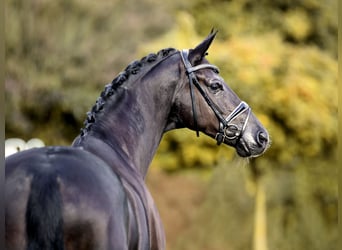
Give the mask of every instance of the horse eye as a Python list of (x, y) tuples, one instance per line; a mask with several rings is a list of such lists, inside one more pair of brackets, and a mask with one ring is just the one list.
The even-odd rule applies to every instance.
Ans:
[(222, 90), (222, 85), (218, 82), (213, 82), (213, 83), (209, 85), (210, 92), (211, 91), (215, 93), (221, 90)]
[(214, 73), (219, 74), (220, 73), (218, 69), (213, 69)]

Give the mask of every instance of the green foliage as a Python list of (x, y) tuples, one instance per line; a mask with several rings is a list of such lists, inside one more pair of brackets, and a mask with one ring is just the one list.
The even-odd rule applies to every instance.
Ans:
[(5, 86), (6, 100), (6, 137), (21, 137), (27, 140), (34, 136), (41, 138), (47, 144), (70, 144), (81, 128), (86, 113), (99, 95), (105, 84), (109, 82), (131, 61), (136, 59), (135, 50), (138, 44), (154, 37), (171, 25), (170, 15), (158, 14), (165, 12), (166, 5), (155, 5), (155, 1), (110, 1), (72, 0), (46, 1), (30, 0), (7, 0), (6, 5), (6, 82)]
[[(266, 196), (266, 215), (267, 233), (266, 238), (269, 249), (285, 250), (300, 249), (329, 249), (334, 250), (338, 249), (337, 211), (338, 207), (337, 192), (337, 186), (331, 183), (336, 180), (336, 171), (327, 172), (328, 164), (319, 160), (315, 166), (301, 165), (294, 169), (274, 169), (259, 177), (258, 182), (263, 183)], [(179, 236), (178, 240), (174, 244), (174, 249), (187, 250), (224, 249), (241, 250), (252, 249), (254, 220), (256, 205), (254, 201), (256, 193), (256, 184), (250, 176), (250, 166), (240, 161), (231, 161), (228, 166), (223, 160), (213, 171), (212, 179), (207, 187), (206, 198), (196, 211), (196, 217), (189, 229)]]
[[(275, 171), (265, 176), (265, 180), (268, 198), (268, 221), (269, 243), (270, 249), (277, 249), (281, 250), (294, 249), (337, 249), (338, 244), (337, 215), (338, 206), (337, 193), (337, 186), (333, 182), (336, 181), (337, 169), (333, 170), (331, 166), (327, 165), (325, 161), (319, 161), (314, 164), (310, 163), (311, 167), (307, 164), (299, 167), (293, 171)], [(331, 170), (328, 173), (327, 169)]]

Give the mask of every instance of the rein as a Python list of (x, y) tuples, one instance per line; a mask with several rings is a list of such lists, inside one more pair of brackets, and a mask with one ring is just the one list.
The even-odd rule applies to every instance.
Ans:
[[(196, 132), (197, 137), (199, 137), (199, 133), (197, 119), (197, 114), (195, 104), (195, 97), (193, 88), (193, 84), (197, 88), (202, 96), (213, 111), (217, 117), (219, 121), (219, 128), (218, 132), (215, 137), (218, 146), (226, 139), (231, 141), (235, 140), (235, 143), (241, 138), (247, 125), (248, 120), (251, 112), (251, 108), (249, 106), (246, 102), (242, 101), (240, 103), (226, 118), (222, 115), (217, 106), (211, 99), (201, 86), (194, 72), (204, 68), (208, 68), (213, 70), (219, 72), (218, 67), (210, 64), (201, 64), (196, 66), (192, 66), (188, 58), (189, 52), (188, 50), (181, 50), (180, 54), (188, 76), (189, 80), (190, 94), (191, 98), (193, 115), (194, 121), (194, 125)], [(248, 112), (243, 125), (241, 129), (236, 125), (231, 122), (246, 111)]]

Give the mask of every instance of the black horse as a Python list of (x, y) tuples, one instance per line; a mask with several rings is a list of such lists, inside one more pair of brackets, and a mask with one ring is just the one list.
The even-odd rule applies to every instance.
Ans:
[(210, 64), (204, 57), (216, 33), (212, 33), (195, 48), (188, 50), (164, 49), (155, 54), (150, 54), (138, 61), (134, 61), (109, 84), (105, 88), (87, 116), (85, 125), (71, 147), (47, 147), (20, 152), (6, 159), (5, 209), (6, 229), (6, 246), (7, 250), (38, 249), (119, 249), (165, 249), (164, 233), (160, 218), (151, 196), (145, 185), (144, 180), (150, 163), (164, 133), (173, 129), (186, 127), (214, 138), (218, 144), (222, 143), (235, 147), (238, 154), (243, 157), (255, 157), (263, 153), (269, 145), (268, 133), (253, 114), (249, 106), (240, 100), (219, 75), (218, 68)]

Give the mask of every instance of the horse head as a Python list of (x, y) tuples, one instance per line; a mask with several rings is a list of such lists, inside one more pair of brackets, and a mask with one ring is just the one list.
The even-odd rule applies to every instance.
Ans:
[(177, 127), (187, 127), (196, 131), (198, 136), (200, 131), (213, 138), (216, 139), (218, 146), (222, 143), (234, 147), (240, 157), (255, 157), (265, 152), (269, 145), (269, 135), (267, 131), (253, 113), (247, 103), (240, 100), (238, 96), (233, 92), (220, 75), (217, 67), (209, 63), (205, 57), (210, 46), (215, 37), (216, 32), (211, 32), (211, 34), (193, 49), (179, 51), (181, 60), (179, 64), (182, 84), (176, 94), (171, 120), (173, 120)]

